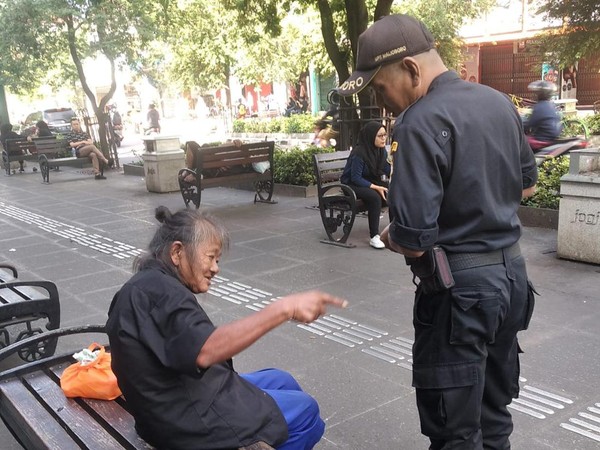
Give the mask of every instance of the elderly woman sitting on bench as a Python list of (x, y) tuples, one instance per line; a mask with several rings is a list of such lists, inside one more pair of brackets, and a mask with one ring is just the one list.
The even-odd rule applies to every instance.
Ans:
[(226, 230), (215, 218), (195, 210), (182, 210), (172, 215), (166, 207), (158, 207), (155, 215), (161, 224), (150, 243), (148, 255), (135, 262), (137, 272), (117, 293), (112, 301), (106, 326), (112, 353), (112, 367), (136, 423), (136, 429), (141, 437), (158, 448), (181, 449), (311, 449), (321, 438), (325, 428), (316, 401), (303, 391), (291, 375), (275, 368), (239, 375), (233, 368), (232, 357), (247, 348), (268, 332), (289, 320), (309, 323), (326, 313), (327, 306), (345, 307), (345, 301), (322, 292), (314, 291), (290, 295), (273, 302), (260, 311), (230, 323), (219, 326), (214, 325), (194, 295), (208, 291), (213, 277), (219, 272), (218, 264), (222, 250), (227, 248), (229, 240)]

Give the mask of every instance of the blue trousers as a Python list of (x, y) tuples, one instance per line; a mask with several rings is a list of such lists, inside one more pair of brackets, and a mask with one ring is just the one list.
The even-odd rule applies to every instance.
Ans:
[(280, 450), (310, 450), (318, 443), (324, 433), (325, 425), (319, 414), (319, 408), (316, 400), (304, 392), (294, 378), (287, 372), (272, 368), (239, 375), (268, 394), (273, 398), (279, 407), (287, 423), (289, 436), (287, 441), (276, 449)]

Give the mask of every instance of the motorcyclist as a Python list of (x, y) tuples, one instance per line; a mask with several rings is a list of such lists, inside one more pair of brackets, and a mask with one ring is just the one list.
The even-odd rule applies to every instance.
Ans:
[(539, 80), (529, 84), (528, 89), (537, 94), (537, 102), (533, 107), (532, 114), (524, 121), (524, 126), (530, 146), (534, 152), (542, 148), (554, 144), (562, 131), (562, 124), (561, 119), (554, 105), (551, 101), (552, 96), (556, 91), (556, 84), (543, 80)]

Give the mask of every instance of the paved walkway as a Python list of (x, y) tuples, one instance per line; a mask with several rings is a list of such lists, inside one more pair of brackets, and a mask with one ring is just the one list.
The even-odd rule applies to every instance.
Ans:
[[(299, 290), (318, 288), (346, 297), (351, 304), (346, 310), (335, 310), (311, 326), (285, 324), (234, 359), (238, 371), (249, 371), (272, 365), (291, 371), (320, 404), (328, 429), (317, 449), (427, 449), (427, 442), (420, 434), (411, 381), (412, 303), (413, 287), (409, 271), (400, 256), (369, 248), (367, 219), (358, 218), (351, 239), (358, 247), (348, 250), (318, 243), (324, 235), (318, 212), (309, 208), (316, 200), (277, 196), (278, 204), (252, 204), (252, 192), (220, 188), (204, 190), (202, 206), (224, 220), (231, 232), (234, 245), (223, 259), (218, 283), (199, 299), (217, 324), (244, 317), (273, 299)], [(60, 293), (63, 326), (104, 322), (113, 293), (128, 279), (133, 258), (145, 247), (154, 231), (153, 210), (161, 204), (175, 210), (184, 206), (179, 193), (148, 194), (143, 179), (109, 170), (106, 181), (98, 181), (72, 168), (51, 174), (52, 185), (43, 185), (39, 173), (32, 173), (29, 167), (27, 173), (10, 177), (0, 176), (0, 260), (17, 265), (22, 279), (47, 279), (56, 282)], [(540, 450), (597, 449), (599, 445), (600, 396), (599, 381), (600, 267), (556, 259), (556, 231), (530, 228), (525, 230), (521, 245), (528, 262), (530, 276), (541, 294), (530, 329), (522, 334), (522, 398), (511, 407), (516, 422), (512, 442), (515, 449)], [(1, 448), (8, 450), (20, 448), (5, 428), (0, 427)]]

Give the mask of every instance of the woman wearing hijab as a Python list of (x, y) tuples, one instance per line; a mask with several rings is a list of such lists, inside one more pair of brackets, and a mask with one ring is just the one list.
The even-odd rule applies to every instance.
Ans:
[(358, 198), (362, 199), (367, 206), (370, 237), (370, 244), (373, 248), (380, 249), (386, 248), (379, 236), (379, 222), (382, 206), (386, 205), (386, 200), (388, 189), (388, 179), (390, 175), (390, 165), (387, 161), (387, 154), (385, 147), (387, 136), (387, 132), (381, 123), (376, 121), (370, 121), (361, 129), (358, 139), (358, 143), (352, 151), (348, 159), (341, 179), (342, 183), (346, 184), (353, 188)]

